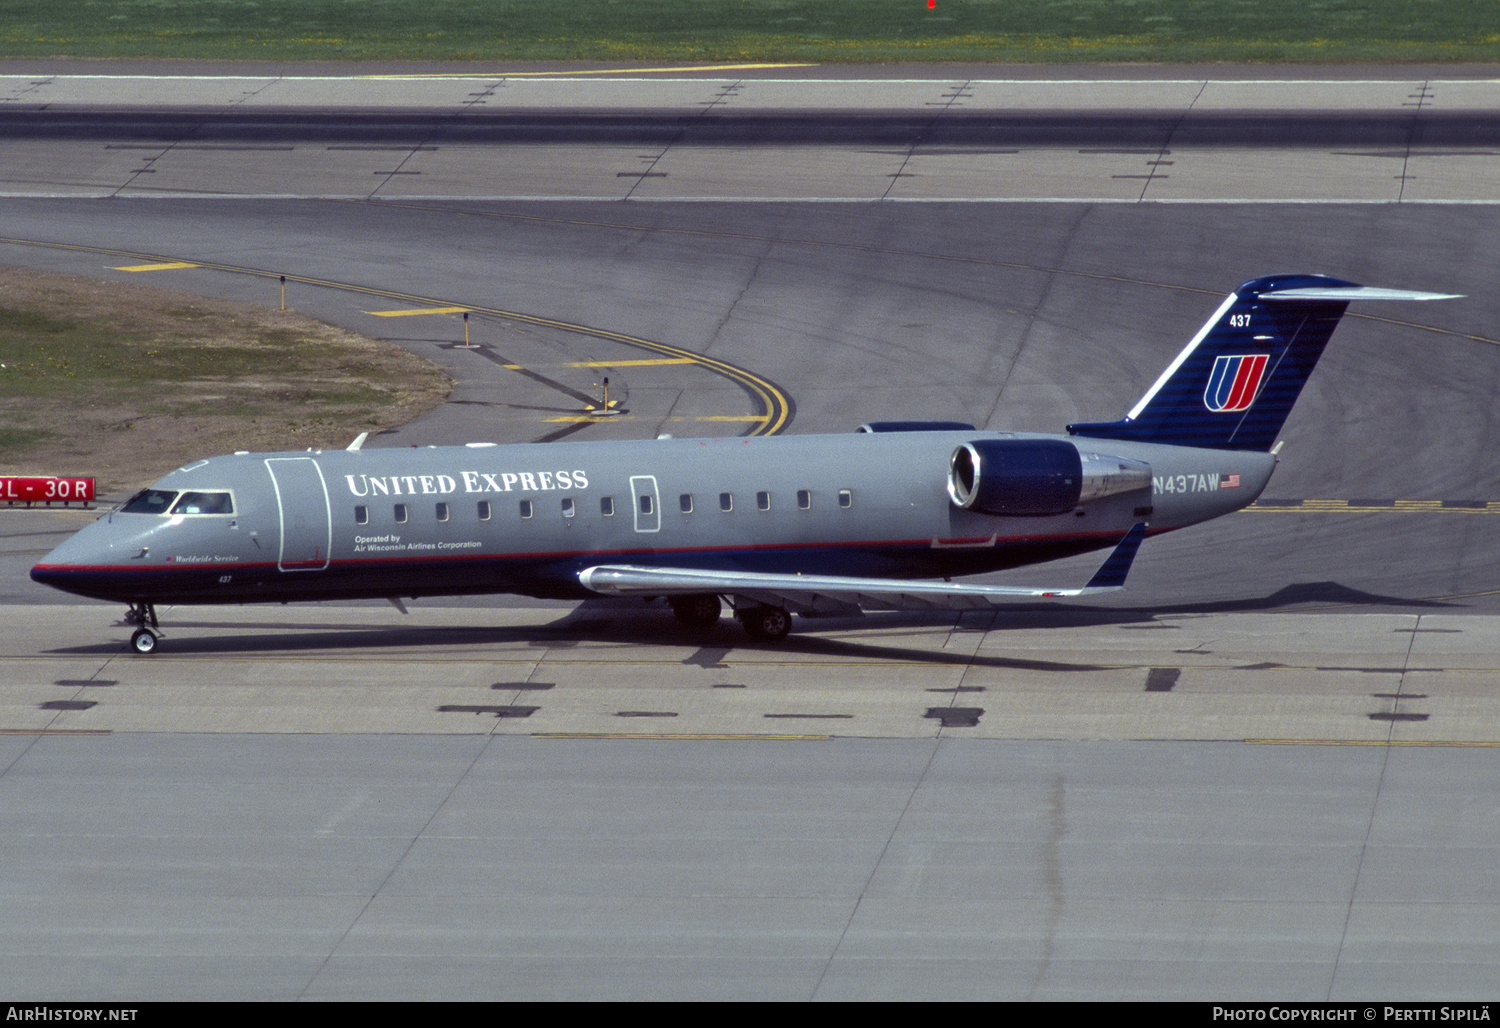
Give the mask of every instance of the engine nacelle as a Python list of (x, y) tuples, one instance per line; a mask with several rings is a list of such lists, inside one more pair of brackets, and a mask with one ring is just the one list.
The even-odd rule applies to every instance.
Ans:
[(951, 454), (948, 493), (956, 506), (982, 513), (1011, 516), (1047, 516), (1064, 514), (1087, 502), (1122, 493), (1145, 490), (1148, 504), (1152, 481), (1150, 465), (1136, 460), (1080, 451), (1072, 442), (1052, 439), (991, 439), (963, 443)]
[(960, 445), (951, 456), (948, 489), (952, 501), (960, 507), (988, 514), (1030, 516), (1055, 515), (1071, 511), (1080, 500), (1082, 485), (1082, 466), (1079, 451), (1072, 443), (1060, 440), (1034, 439), (977, 440)]

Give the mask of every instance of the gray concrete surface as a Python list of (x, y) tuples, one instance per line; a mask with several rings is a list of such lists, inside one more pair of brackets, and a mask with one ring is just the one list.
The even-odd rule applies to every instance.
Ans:
[[(624, 332), (732, 360), (785, 387), (797, 404), (791, 431), (846, 431), (875, 415), (962, 418), (988, 426), (1044, 429), (1122, 413), (1235, 283), (1267, 271), (1318, 270), (1375, 284), (1468, 293), (1471, 300), (1348, 319), (1293, 417), (1271, 494), (1299, 504), (1246, 512), (1145, 547), (1125, 598), (1107, 605), (937, 619), (902, 615), (804, 623), (781, 649), (749, 647), (727, 621), (709, 640), (685, 638), (662, 611), (618, 605), (424, 603), (406, 617), (383, 605), (170, 610), (163, 653), (127, 658), (113, 608), (43, 594), (23, 573), (81, 514), (0, 511), (0, 987), (41, 999), (820, 998), (1488, 999), (1496, 982), (1495, 811), (1495, 534), (1493, 220), (1480, 145), (1434, 146), (1422, 131), (1486, 126), (1491, 85), (1466, 76), (1367, 74), (1372, 87), (1293, 83), (1273, 70), (1252, 91), (1208, 72), (1108, 83), (863, 83), (697, 80), (632, 86), (644, 103), (845, 106), (845, 129), (872, 103), (1063, 111), (1068, 145), (989, 153), (970, 134), (944, 152), (907, 131), (891, 145), (634, 145), (661, 115), (622, 144), (572, 139), (423, 149), (408, 121), (372, 119), (396, 151), (318, 149), (291, 75), (205, 85), (168, 139), (108, 138), (109, 119), (8, 117), (0, 261), (271, 303), (275, 280), (221, 270), (118, 271), (152, 255), (302, 277), (293, 306), (438, 358), (460, 381), (459, 400), (380, 443), (546, 438), (558, 389), (453, 348), (457, 319), (378, 319), (368, 289), (495, 307)], [(604, 432), (740, 432), (745, 393), (690, 366), (614, 366), (641, 414)], [(473, 326), (492, 350), (581, 389), (627, 349), (494, 316)], [(342, 102), (448, 118), (491, 83), (345, 80)], [(1197, 122), (1242, 133), (1230, 148), (1169, 128), (1144, 153), (1082, 154), (1080, 110), (1112, 107), (1122, 133)], [(85, 112), (107, 98), (63, 69), (9, 69), (10, 102)], [(191, 149), (179, 130), (214, 123), (242, 147), (253, 120), (224, 113), (257, 102), (303, 133), (286, 149)], [(133, 77), (122, 127), (182, 93)], [(1359, 154), (1317, 140), (1327, 110), (1354, 112)], [(504, 80), (542, 105), (611, 91)], [(749, 203), (745, 197), (944, 198), (946, 203)], [(599, 195), (615, 202), (495, 202), (523, 195)], [(1243, 132), (1275, 104), (1271, 138), (1249, 145)], [(1027, 573), (1082, 582), (1092, 560)], [(710, 194), (736, 203), (618, 203)], [(265, 195), (358, 196), (363, 202), (290, 201)], [(1070, 203), (971, 203), (1000, 196)]]
[(1496, 196), (1492, 156), (1500, 141), (1500, 86), (1494, 78), (1405, 75), (1313, 81), (1186, 70), (1181, 77), (1041, 79), (989, 75), (898, 78), (694, 76), (305, 74), (175, 75), (59, 73), (0, 74), (0, 129), (8, 139), (0, 195), (153, 196), (219, 195), (381, 198), (992, 200), (1126, 202), (1492, 202)]
[(1, 842), (7, 898), (0, 928), (7, 991), (56, 999), (1080, 999), (1481, 1000), (1493, 996), (1494, 887), (1474, 870), (1495, 860), (1494, 812), (1474, 798), (1495, 793), (1495, 764), (1486, 750), (958, 740), (602, 741), (506, 737), (130, 735), (0, 737), (9, 824)]
[(782, 645), (753, 644), (729, 617), (708, 634), (683, 631), (665, 606), (599, 601), (575, 607), (417, 607), (405, 616), (385, 604), (162, 608), (167, 635), (161, 652), (145, 660), (128, 651), (114, 608), (99, 604), (44, 608), (1, 606), (0, 726), (19, 731), (669, 735), (836, 735), (841, 737), (1162, 740), (1287, 740), (1303, 742), (1500, 745), (1500, 699), (1491, 687), (1500, 673), (1500, 628), (1492, 617), (1426, 613), (1275, 613), (1146, 615), (1127, 609), (1022, 609), (1012, 612), (803, 620)]

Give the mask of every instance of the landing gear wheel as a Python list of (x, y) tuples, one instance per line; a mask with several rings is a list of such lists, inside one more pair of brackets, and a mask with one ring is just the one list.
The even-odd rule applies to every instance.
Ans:
[(156, 650), (158, 643), (158, 636), (148, 628), (141, 628), (133, 633), (130, 644), (136, 653), (144, 655), (151, 654)]
[(716, 626), (720, 618), (721, 610), (721, 601), (716, 594), (670, 597), (669, 603), (678, 621), (686, 627), (695, 631), (706, 631)]
[(753, 608), (741, 611), (736, 615), (744, 626), (747, 632), (753, 639), (773, 642), (782, 640), (789, 634), (791, 627), (791, 614), (782, 608), (766, 606)]

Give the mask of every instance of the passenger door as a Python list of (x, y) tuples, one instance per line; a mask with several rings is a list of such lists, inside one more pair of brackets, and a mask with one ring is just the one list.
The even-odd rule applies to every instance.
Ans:
[(323, 570), (328, 566), (332, 532), (330, 503), (326, 482), (315, 459), (311, 457), (265, 458), (275, 491), (279, 512), (281, 537), (278, 569), (285, 572)]
[(657, 483), (655, 476), (632, 476), (630, 480), (635, 531), (639, 533), (654, 533), (660, 531), (660, 507)]

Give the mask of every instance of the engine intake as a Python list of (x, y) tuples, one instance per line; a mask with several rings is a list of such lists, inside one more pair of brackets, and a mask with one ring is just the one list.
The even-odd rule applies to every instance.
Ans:
[(1135, 460), (1079, 451), (1071, 441), (1051, 439), (991, 439), (963, 443), (951, 454), (948, 495), (958, 507), (988, 514), (1014, 516), (1046, 516), (1067, 513), (1081, 504), (1123, 493), (1145, 491), (1148, 505), (1152, 481), (1150, 464)]
[(968, 442), (956, 448), (951, 458), (948, 490), (951, 498), (958, 507), (995, 515), (1040, 516), (1066, 513), (1077, 505), (1082, 491), (1082, 464), (1079, 452), (1073, 444), (1060, 440), (1034, 439), (1002, 439)]

